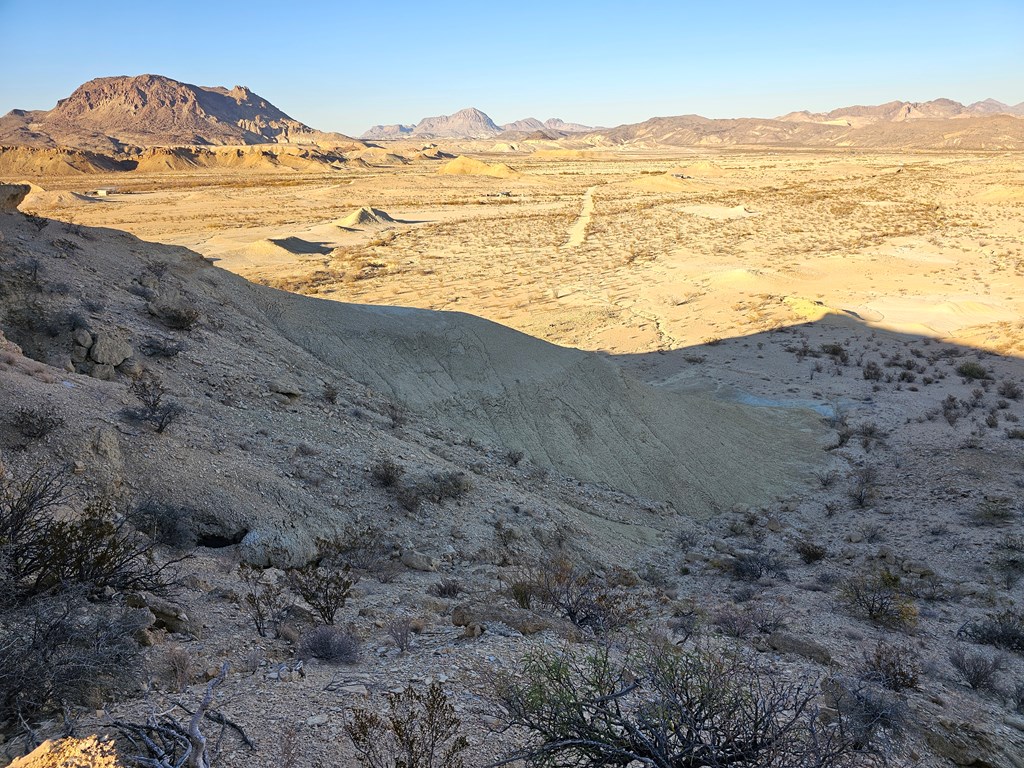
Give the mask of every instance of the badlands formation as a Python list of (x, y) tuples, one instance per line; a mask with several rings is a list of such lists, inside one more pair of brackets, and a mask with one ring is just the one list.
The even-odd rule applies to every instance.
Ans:
[[(1024, 177), (1021, 109), (992, 102), (895, 104), (738, 122), (672, 117), (606, 130), (537, 121), (498, 126), (481, 112), (377, 129), (365, 142), (312, 131), (242, 89), (179, 90), (201, 142), (156, 135), (170, 124), (157, 115), (146, 130), (104, 112), (89, 124), (46, 114), (3, 118), (4, 136), (30, 137), (0, 153), (0, 199), (0, 408), (5, 497), (38, 466), (69, 468), (64, 515), (106, 499), (147, 538), (159, 563), (187, 554), (169, 596), (111, 592), (93, 599), (106, 607), (124, 599), (142, 615), (133, 681), (59, 706), (4, 699), (3, 745), (10, 760), (49, 739), (23, 766), (62, 765), (79, 745), (86, 765), (112, 765), (140, 751), (122, 739), (119, 759), (88, 740), (158, 712), (193, 710), (227, 662), (205, 731), (221, 735), (219, 766), (357, 765), (346, 727), (354, 710), (386, 711), (386, 692), (442, 684), (468, 742), (464, 764), (483, 767), (530, 741), (495, 701), (495, 679), (519, 674), (531, 653), (656, 642), (740, 652), (781, 679), (808, 682), (822, 728), (861, 728), (847, 765), (1024, 767), (1024, 547), (1020, 533), (1024, 479)], [(276, 586), (290, 596), (295, 570), (322, 555), (332, 541), (359, 578), (335, 622), (361, 652), (341, 665), (316, 659), (308, 639), (321, 621), (297, 594), (287, 615), (257, 632), (250, 598)], [(614, 630), (582, 621), (540, 587), (565, 562), (625, 618)], [(151, 381), (180, 409), (165, 426), (138, 416)], [(217, 109), (219, 134), (208, 133), (202, 114)], [(131, 87), (172, 88), (164, 79)]]

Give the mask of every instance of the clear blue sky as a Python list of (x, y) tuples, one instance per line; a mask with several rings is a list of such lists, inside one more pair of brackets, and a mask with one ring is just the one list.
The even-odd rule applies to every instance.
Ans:
[(711, 117), (773, 116), (797, 109), (825, 110), (840, 106), (947, 97), (966, 102), (992, 97), (1013, 104), (1024, 101), (1024, 0), (796, 2), (600, 0), (433, 2), (225, 2), (193, 3), (0, 0), (0, 50), (3, 54), (0, 114), (12, 108), (48, 109), (84, 81), (103, 75), (154, 73), (201, 85), (246, 85), (292, 116), (317, 128), (357, 134), (376, 123), (411, 122), (471, 105), (481, 108), (499, 123), (534, 115), (608, 126), (654, 116), (696, 113)]

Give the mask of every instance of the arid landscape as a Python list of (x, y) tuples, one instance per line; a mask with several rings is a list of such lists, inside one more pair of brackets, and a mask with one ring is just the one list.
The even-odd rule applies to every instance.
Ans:
[(479, 110), (372, 128), (360, 138), (310, 129), (246, 88), (199, 88), (157, 76), (92, 80), (49, 112), (16, 110), (0, 120), (0, 577), (7, 597), (0, 615), (0, 750), (15, 766), (521, 766), (1024, 767), (1024, 105), (939, 99), (754, 119), (661, 118), (609, 128), (530, 118), (500, 126)]

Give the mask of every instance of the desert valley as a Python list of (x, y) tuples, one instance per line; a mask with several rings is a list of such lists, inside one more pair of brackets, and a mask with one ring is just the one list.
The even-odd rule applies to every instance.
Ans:
[(0, 119), (0, 717), (0, 750), (16, 766), (602, 766), (1024, 766), (1024, 105), (937, 99), (726, 121), (684, 115), (602, 129), (572, 122), (571, 114), (499, 125), (477, 108), (403, 125), (376, 125), (358, 138), (308, 127), (244, 87), (207, 89), (150, 75), (93, 79), (48, 111), (15, 110)]

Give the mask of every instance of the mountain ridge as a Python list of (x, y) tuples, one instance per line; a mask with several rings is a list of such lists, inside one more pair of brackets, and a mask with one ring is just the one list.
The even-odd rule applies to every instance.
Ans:
[(96, 78), (84, 83), (50, 110), (13, 110), (0, 118), (0, 144), (72, 147), (91, 150), (122, 151), (133, 146), (248, 145), (267, 143), (338, 145), (355, 142), (343, 134), (318, 131), (293, 118), (245, 86), (237, 85), (232, 88), (197, 86), (160, 75), (145, 74)]

